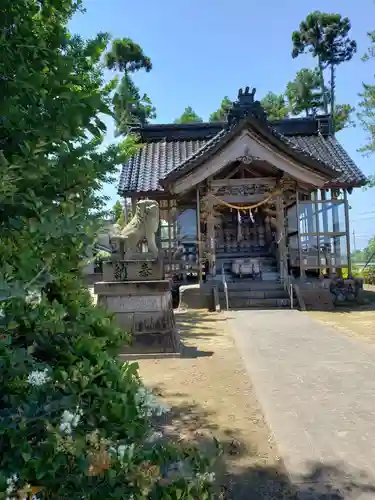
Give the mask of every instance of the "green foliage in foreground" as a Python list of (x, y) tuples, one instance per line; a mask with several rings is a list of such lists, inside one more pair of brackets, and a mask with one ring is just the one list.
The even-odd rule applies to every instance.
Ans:
[(0, 145), (0, 427), (0, 498), (67, 499), (115, 499), (212, 498), (208, 462), (193, 449), (173, 444), (151, 427), (168, 409), (143, 387), (134, 364), (121, 365), (116, 359), (117, 349), (127, 339), (125, 334), (116, 328), (105, 312), (93, 306), (89, 293), (82, 288), (80, 271), (87, 248), (94, 240), (103, 199), (98, 194), (101, 184), (109, 179), (120, 159), (121, 151), (116, 148), (99, 149), (105, 129), (99, 114), (110, 114), (112, 85), (104, 86), (101, 60), (108, 41), (106, 33), (88, 41), (70, 35), (66, 28), (67, 22), (81, 4), (71, 0), (3, 0), (0, 35)]

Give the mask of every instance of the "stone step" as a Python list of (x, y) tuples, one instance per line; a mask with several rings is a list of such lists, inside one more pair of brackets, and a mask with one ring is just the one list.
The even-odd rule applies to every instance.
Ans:
[[(232, 290), (228, 290), (228, 294), (230, 299), (244, 298), (251, 299), (280, 299), (289, 298), (288, 293), (284, 289), (264, 290), (255, 290), (237, 289)], [(224, 290), (219, 290), (219, 298), (225, 298), (225, 294)]]
[[(282, 283), (275, 281), (264, 281), (249, 280), (243, 279), (237, 281), (231, 282), (227, 282), (227, 286), (229, 291), (239, 290), (258, 291), (284, 291), (284, 286)], [(221, 282), (219, 285), (219, 290), (223, 290), (223, 285)]]
[(216, 257), (216, 263), (230, 263), (230, 264), (236, 260), (240, 260), (255, 259), (261, 263), (263, 265), (276, 265), (277, 261), (274, 257), (270, 256), (258, 257), (252, 257), (247, 255), (242, 257), (217, 256), (216, 254), (215, 259)]
[(279, 272), (275, 270), (270, 271), (266, 270), (263, 270), (262, 275), (263, 282), (264, 281), (276, 281), (280, 276)]
[[(222, 269), (222, 265), (224, 266), (224, 270), (226, 274), (231, 275), (232, 273), (232, 262), (230, 262), (220, 263), (216, 262), (216, 270), (221, 273)], [(277, 272), (277, 265), (273, 263), (261, 263), (261, 268), (263, 273), (273, 272)]]
[[(290, 298), (275, 298), (251, 299), (243, 297), (233, 297), (229, 296), (229, 309), (265, 309), (286, 308), (290, 308)], [(225, 300), (220, 300), (220, 305), (222, 309), (226, 309)]]
[(228, 257), (233, 259), (238, 258), (255, 257), (253, 258), (260, 257), (270, 257), (268, 256), (275, 257), (268, 249), (263, 249), (253, 250), (249, 249), (233, 250), (223, 250), (216, 247), (215, 252), (216, 257)]
[(247, 253), (243, 252), (245, 253), (234, 254), (222, 253), (215, 253), (216, 260), (225, 260), (232, 261), (238, 259), (244, 259), (253, 258), (258, 259), (262, 261), (277, 261), (276, 257), (270, 254), (263, 254), (255, 255)]
[[(279, 272), (275, 271), (269, 271), (267, 270), (262, 272), (262, 280), (253, 280), (252, 278), (245, 276), (241, 278), (240, 277), (229, 272), (224, 270), (227, 283), (232, 282), (252, 281), (254, 283), (255, 281), (266, 282), (275, 282), (279, 280), (280, 276)], [(216, 274), (215, 281), (222, 281), (222, 276), (221, 272)]]

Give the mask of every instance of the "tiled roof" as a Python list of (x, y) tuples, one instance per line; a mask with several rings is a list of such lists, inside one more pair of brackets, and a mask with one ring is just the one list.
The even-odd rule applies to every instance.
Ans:
[(325, 162), (322, 158), (318, 158), (311, 154), (308, 149), (302, 148), (287, 137), (274, 127), (271, 126), (269, 122), (257, 119), (250, 115), (234, 122), (233, 125), (224, 128), (208, 141), (205, 146), (201, 148), (167, 175), (166, 182), (184, 175), (211, 157), (236, 135), (246, 128), (250, 129), (258, 135), (261, 140), (272, 145), (290, 157), (300, 162), (308, 168), (317, 171), (326, 175), (330, 178), (334, 177), (335, 171), (330, 164)]
[(208, 139), (196, 139), (194, 140), (182, 140), (162, 141), (146, 143), (137, 152), (122, 168), (118, 191), (120, 195), (126, 192), (137, 192), (164, 191), (159, 181), (169, 173), (207, 144)]
[(302, 135), (289, 137), (290, 140), (301, 148), (308, 151), (314, 156), (322, 160), (333, 167), (338, 173), (337, 177), (332, 182), (332, 184), (346, 184), (354, 186), (362, 185), (366, 180), (366, 178), (339, 142), (334, 137), (330, 136), (325, 137), (320, 134), (316, 135), (304, 136)]
[[(133, 192), (163, 191), (160, 181), (172, 172), (192, 166), (210, 151), (214, 152), (216, 147), (223, 142), (230, 133), (230, 129), (226, 128), (224, 124), (198, 124), (194, 126), (156, 125), (146, 127), (143, 133), (144, 146), (123, 166), (118, 190), (120, 195)], [(333, 185), (345, 184), (349, 187), (361, 185), (365, 182), (365, 177), (337, 140), (328, 134), (322, 135), (314, 119), (297, 119), (286, 120), (273, 124), (272, 134), (278, 140), (284, 143), (284, 147), (290, 147), (291, 154), (297, 154), (310, 163), (314, 161), (318, 164), (325, 165), (337, 172), (337, 177), (329, 183)]]

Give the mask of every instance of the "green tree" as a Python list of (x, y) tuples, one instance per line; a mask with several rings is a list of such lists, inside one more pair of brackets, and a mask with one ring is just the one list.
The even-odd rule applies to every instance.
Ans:
[(116, 124), (116, 133), (126, 135), (131, 127), (145, 124), (150, 120), (156, 118), (156, 111), (148, 95), (140, 92), (140, 90), (133, 82), (132, 75), (140, 70), (151, 71), (152, 65), (150, 58), (145, 55), (141, 47), (129, 38), (114, 40), (111, 49), (106, 55), (105, 59), (107, 68), (113, 70), (123, 73), (123, 75), (118, 83), (113, 99), (114, 112)]
[[(358, 150), (366, 155), (372, 155), (375, 151), (375, 82), (370, 83), (363, 83), (362, 92), (359, 94), (361, 98), (359, 105), (358, 117), (361, 125), (367, 134), (367, 142)], [(370, 40), (370, 46), (366, 54), (361, 58), (365, 62), (373, 60), (375, 53), (375, 31), (372, 32), (368, 33)], [(368, 187), (375, 187), (375, 174), (369, 177)]]
[(364, 250), (364, 254), (366, 262), (369, 261), (375, 261), (375, 236), (373, 236), (369, 241), (365, 249)]
[[(328, 104), (330, 104), (333, 126), (333, 131), (335, 131), (335, 91), (336, 69), (340, 64), (351, 59), (356, 51), (357, 47), (356, 42), (350, 39), (348, 35), (351, 28), (350, 22), (348, 18), (344, 18), (339, 14), (330, 14), (314, 11), (307, 16), (305, 20), (301, 22), (299, 31), (293, 32), (292, 37), (293, 44), (292, 57), (294, 58), (308, 50), (318, 61), (318, 69), (323, 100), (323, 106), (325, 113), (328, 113)], [(330, 90), (329, 95), (327, 95), (324, 77), (324, 68), (330, 68)]]
[(107, 52), (105, 58), (107, 67), (112, 70), (117, 70), (126, 74), (132, 74), (140, 70), (144, 70), (148, 72), (152, 69), (152, 64), (150, 58), (145, 55), (141, 47), (129, 38), (115, 39), (112, 44), (111, 50)]
[(198, 116), (196, 112), (193, 110), (191, 106), (187, 106), (181, 116), (174, 121), (174, 123), (179, 124), (195, 123), (199, 123), (203, 122), (202, 118)]
[(366, 261), (366, 259), (365, 254), (363, 250), (355, 250), (357, 251), (353, 251), (351, 255), (352, 261), (354, 263), (365, 263)]
[(352, 120), (352, 116), (355, 111), (355, 108), (348, 104), (335, 104), (334, 119), (335, 129), (336, 133), (345, 128), (351, 127), (355, 125), (354, 121)]
[(134, 83), (129, 74), (125, 74), (121, 79), (119, 84), (116, 89), (113, 99), (114, 115), (116, 126), (116, 135), (124, 135), (128, 134), (131, 127), (145, 124), (156, 117), (156, 111), (150, 99), (147, 94), (141, 94), (139, 89)]
[[(368, 135), (366, 144), (360, 148), (361, 153), (372, 154), (375, 152), (375, 82), (373, 83), (363, 83), (362, 92), (359, 94), (361, 98), (359, 105), (358, 117), (362, 126)], [(375, 31), (368, 33), (370, 40), (370, 46), (366, 54), (361, 59), (366, 62), (373, 60), (375, 53)], [(372, 180), (372, 184), (375, 185), (375, 176)]]
[(263, 108), (266, 111), (268, 120), (273, 121), (282, 119), (288, 117), (288, 107), (286, 103), (283, 94), (279, 95), (272, 92), (268, 92), (260, 101)]
[(228, 96), (225, 96), (222, 101), (220, 107), (214, 112), (210, 114), (209, 121), (212, 122), (216, 122), (225, 121), (227, 117), (229, 111), (232, 107), (234, 103), (230, 100)]
[(113, 217), (115, 221), (119, 220), (119, 219), (123, 214), (123, 209), (120, 201), (118, 200), (117, 200), (112, 209), (112, 211)]
[[(0, 177), (0, 231), (0, 498), (25, 498), (35, 496), (52, 500), (83, 498), (210, 498), (210, 486), (195, 473), (205, 471), (206, 463), (198, 453), (157, 441), (151, 444), (151, 413), (165, 411), (145, 389), (140, 381), (135, 364), (120, 364), (117, 360), (118, 346), (128, 338), (99, 307), (95, 307), (81, 280), (81, 270), (87, 247), (93, 244), (97, 229), (98, 211), (104, 206), (100, 188), (116, 170), (119, 159), (117, 147), (103, 148), (102, 141), (106, 129), (100, 114), (110, 116), (111, 86), (103, 86), (103, 70), (101, 59), (109, 37), (103, 33), (88, 41), (70, 35), (66, 25), (81, 3), (71, 0), (3, 0), (0, 21), (0, 72), (3, 76), (0, 80)], [(181, 461), (192, 470), (192, 480), (181, 478), (176, 482), (168, 481), (172, 464)]]
[(320, 80), (319, 71), (314, 69), (314, 70), (303, 68), (296, 75), (295, 79), (287, 84), (286, 94), (290, 107), (292, 115), (298, 115), (304, 112), (307, 117), (323, 107), (323, 96), (320, 85)]
[[(295, 79), (287, 84), (286, 94), (292, 114), (297, 115), (303, 113), (307, 116), (315, 114), (324, 109), (324, 103), (323, 94), (320, 87), (320, 78), (318, 69), (315, 70), (304, 68), (297, 73)], [(354, 108), (348, 104), (336, 104), (334, 109), (333, 118), (335, 125), (335, 131), (337, 132), (349, 126), (355, 125), (351, 118)]]
[(125, 227), (125, 216), (123, 208), (120, 201), (118, 199), (112, 208), (112, 215), (115, 222), (117, 224), (121, 227)]

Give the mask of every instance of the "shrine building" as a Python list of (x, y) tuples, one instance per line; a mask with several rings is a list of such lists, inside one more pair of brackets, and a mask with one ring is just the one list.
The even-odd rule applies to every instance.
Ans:
[(343, 270), (351, 275), (348, 194), (365, 184), (366, 178), (332, 133), (330, 115), (325, 115), (269, 121), (259, 101), (255, 100), (255, 90), (240, 90), (224, 122), (177, 124), (155, 124), (143, 126), (132, 130), (139, 135), (142, 145), (122, 168), (118, 192), (120, 196), (132, 200), (133, 205), (140, 197), (159, 201), (161, 222), (158, 238), (165, 255), (166, 275), (181, 283), (194, 279), (207, 289), (211, 284), (236, 282), (248, 279), (268, 282), (268, 289), (274, 284), (321, 277), (341, 276)]

